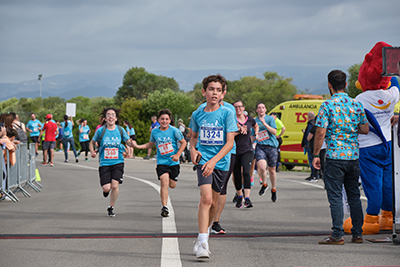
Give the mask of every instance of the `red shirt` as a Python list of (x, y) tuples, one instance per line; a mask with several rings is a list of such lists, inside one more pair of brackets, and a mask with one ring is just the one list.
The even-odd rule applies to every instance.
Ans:
[(49, 121), (45, 123), (43, 127), (43, 130), (46, 130), (45, 137), (44, 141), (56, 141), (56, 132), (58, 127), (57, 124), (50, 121)]

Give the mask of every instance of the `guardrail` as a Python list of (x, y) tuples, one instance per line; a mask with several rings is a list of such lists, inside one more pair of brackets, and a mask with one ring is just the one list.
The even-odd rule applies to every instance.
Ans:
[(36, 177), (35, 144), (31, 143), (28, 150), (28, 144), (19, 144), (15, 152), (16, 159), (16, 163), (11, 167), (10, 160), (10, 152), (6, 149), (7, 160), (5, 161), (3, 154), (4, 147), (0, 147), (0, 173), (2, 173), (2, 182), (0, 185), (0, 192), (10, 198), (14, 202), (20, 201), (16, 195), (17, 192), (22, 192), (25, 197), (32, 197), (25, 189), (26, 187), (30, 187), (36, 192), (41, 192), (42, 185), (36, 181)]

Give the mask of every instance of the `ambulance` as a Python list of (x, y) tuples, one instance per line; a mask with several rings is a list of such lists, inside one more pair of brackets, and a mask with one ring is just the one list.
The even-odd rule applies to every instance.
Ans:
[[(281, 155), (281, 163), (289, 170), (293, 169), (296, 166), (309, 166), (307, 156), (301, 146), (301, 143), (303, 135), (303, 130), (306, 129), (307, 123), (307, 115), (309, 111), (313, 111), (317, 115), (321, 104), (325, 101), (322, 96), (314, 95), (294, 95), (295, 100), (284, 102), (273, 108), (269, 113), (275, 112), (284, 125), (286, 129), (282, 136)], [(395, 114), (399, 114), (400, 102), (395, 105)]]
[(269, 113), (275, 112), (284, 125), (286, 129), (282, 136), (281, 155), (281, 163), (289, 170), (293, 169), (296, 165), (309, 166), (307, 156), (301, 146), (301, 142), (303, 137), (303, 130), (306, 129), (307, 123), (307, 116), (308, 112), (312, 111), (317, 115), (320, 107), (320, 106), (324, 101), (322, 96), (314, 95), (294, 95), (295, 100), (284, 102), (272, 109)]

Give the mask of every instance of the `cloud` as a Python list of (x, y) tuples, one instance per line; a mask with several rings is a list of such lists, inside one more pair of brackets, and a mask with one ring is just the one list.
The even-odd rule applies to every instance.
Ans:
[(362, 61), (364, 55), (378, 41), (383, 40), (394, 45), (399, 45), (400, 37), (398, 33), (400, 2), (396, 0), (380, 1), (367, 0), (339, 1), (272, 1), (250, 0), (245, 2), (237, 0), (205, 1), (185, 1), (181, 0), (161, 1), (108, 1), (104, 0), (58, 1), (4, 1), (0, 1), (0, 32), (2, 39), (0, 46), (0, 82), (16, 82), (32, 78), (40, 72), (48, 75), (77, 72), (107, 71), (109, 70), (125, 72), (133, 66), (144, 67), (148, 70), (189, 69), (205, 69), (210, 68), (237, 69), (288, 64), (293, 65), (324, 66), (353, 64)]

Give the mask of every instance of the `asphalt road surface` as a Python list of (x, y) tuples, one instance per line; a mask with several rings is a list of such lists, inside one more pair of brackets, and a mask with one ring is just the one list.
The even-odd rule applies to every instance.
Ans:
[[(277, 174), (277, 202), (273, 203), (269, 191), (263, 196), (258, 196), (259, 184), (253, 187), (251, 197), (254, 207), (250, 209), (237, 209), (232, 201), (235, 192), (232, 182), (228, 186), (227, 202), (221, 220), (221, 225), (226, 231), (226, 235), (211, 235), (209, 240), (211, 254), (209, 260), (198, 261), (191, 251), (198, 233), (197, 214), (199, 195), (196, 175), (190, 164), (182, 164), (177, 187), (170, 191), (170, 218), (161, 218), (160, 211), (159, 183), (155, 172), (156, 160), (125, 159), (124, 183), (120, 187), (120, 193), (115, 208), (115, 218), (106, 217), (109, 200), (103, 197), (98, 174), (98, 158), (85, 162), (82, 154), (79, 163), (74, 163), (72, 154), (68, 155), (71, 163), (64, 163), (63, 153), (56, 152), (54, 167), (40, 165), (41, 155), (37, 158), (37, 167), (40, 173), (43, 187), (39, 194), (27, 188), (32, 197), (24, 197), (20, 191), (16, 193), (20, 200), (16, 203), (0, 201), (0, 266), (190, 266), (217, 266), (221, 267), (244, 266), (367, 266), (400, 265), (400, 246), (395, 246), (392, 242), (374, 243), (366, 240), (392, 238), (392, 232), (388, 231), (372, 236), (364, 236), (364, 244), (352, 244), (350, 235), (345, 235), (345, 246), (318, 245), (318, 241), (330, 234), (331, 221), (329, 207), (322, 181), (311, 183), (304, 180), (309, 174), (305, 172), (281, 172)], [(365, 197), (362, 205), (366, 208)]]

